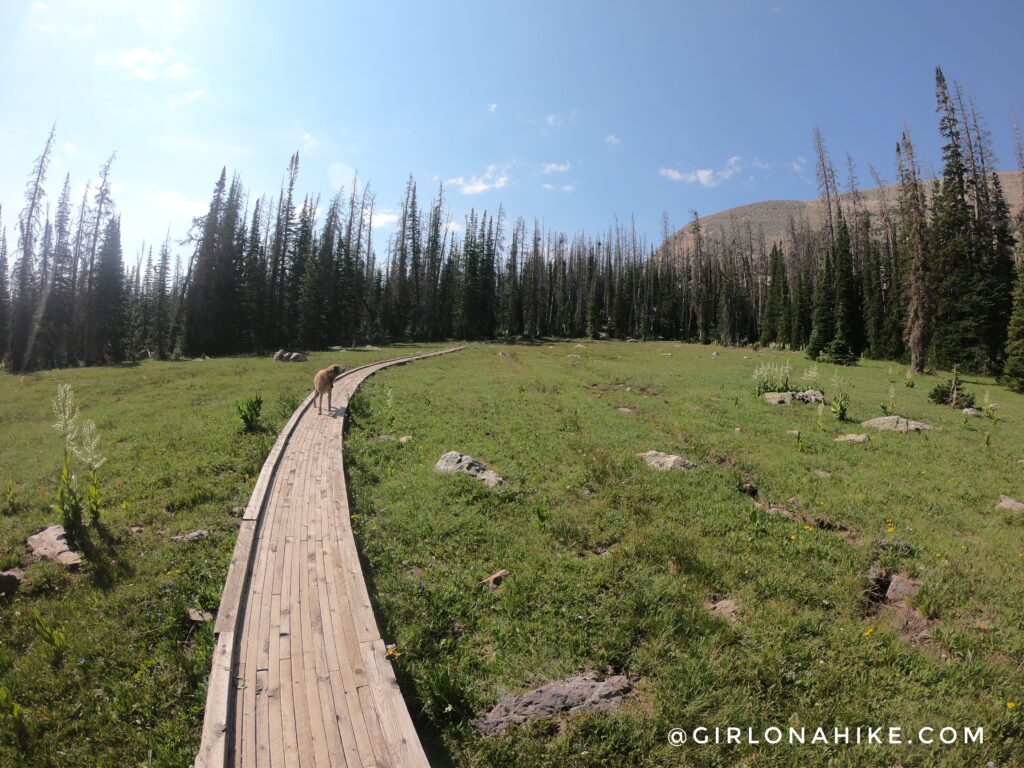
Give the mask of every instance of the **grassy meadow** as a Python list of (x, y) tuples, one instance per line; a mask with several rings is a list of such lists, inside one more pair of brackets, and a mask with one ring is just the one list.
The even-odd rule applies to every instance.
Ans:
[[(566, 342), (534, 345), (473, 345), (456, 354), (384, 371), (365, 382), (352, 404), (346, 452), (355, 527), (385, 638), (398, 646), (397, 670), (433, 764), (465, 766), (917, 766), (1012, 765), (1024, 763), (1024, 580), (1024, 515), (993, 508), (1001, 493), (1024, 500), (1024, 399), (987, 380), (967, 376), (967, 390), (1000, 404), (996, 418), (969, 419), (926, 398), (940, 377), (920, 376), (909, 389), (900, 365), (867, 361), (849, 369), (818, 365), (818, 385), (829, 398), (836, 372), (849, 382), (849, 424), (812, 405), (770, 406), (752, 392), (757, 363), (790, 361), (796, 381), (810, 365), (801, 355), (670, 343)], [(318, 367), (336, 360), (347, 367), (410, 353), (418, 346), (318, 353), (302, 364), (235, 358), (0, 376), (0, 569), (21, 566), (28, 574), (17, 596), (0, 602), (0, 696), (0, 765), (187, 766), (198, 747), (213, 626), (189, 621), (188, 608), (216, 611), (240, 516), (264, 457)], [(63, 457), (49, 405), (62, 383), (73, 385), (83, 418), (97, 422), (107, 463), (99, 470), (104, 507), (100, 525), (89, 529), (90, 556), (78, 575), (32, 560), (25, 551), (25, 537), (60, 517), (51, 508)], [(674, 726), (798, 726), (986, 727), (983, 746), (669, 746), (666, 733)], [(585, 670), (628, 674), (636, 686), (622, 709), (535, 722), (490, 739), (475, 734), (471, 720), (503, 697)], [(902, 637), (871, 610), (864, 596), (872, 563), (923, 581), (913, 606), (933, 622), (929, 640)], [(432, 464), (448, 449), (469, 453), (505, 475), (506, 486), (490, 491), (469, 478), (435, 475)], [(892, 389), (896, 413), (941, 428), (921, 434), (874, 433), (855, 423), (881, 414)], [(655, 473), (635, 456), (653, 448), (697, 462), (690, 472)], [(258, 391), (263, 398), (263, 433), (243, 434), (234, 404)], [(727, 596), (739, 602), (735, 625), (709, 613), (704, 604)], [(511, 574), (494, 592), (478, 582), (502, 567)], [(866, 445), (835, 443), (835, 434), (870, 431)], [(211, 535), (190, 544), (169, 537), (202, 528)], [(797, 522), (767, 511), (774, 502), (802, 515)], [(45, 634), (61, 627), (67, 638), (59, 654)], [(736, 488), (756, 482), (763, 509)], [(408, 444), (373, 439), (383, 434), (414, 436)], [(848, 527), (839, 532), (804, 522), (811, 518)]]
[[(420, 349), (402, 346), (380, 349), (314, 353), (306, 363), (278, 363), (266, 358), (232, 358), (170, 363), (151, 361), (132, 366), (47, 371), (24, 376), (0, 375), (0, 569), (22, 566), (27, 576), (15, 598), (0, 599), (0, 683), (9, 698), (0, 689), (0, 766), (188, 766), (198, 747), (213, 640), (212, 625), (190, 622), (189, 608), (216, 612), (243, 508), (278, 431), (311, 388), (313, 372), (335, 360), (348, 368)], [(52, 508), (63, 460), (62, 439), (52, 427), (51, 403), (60, 384), (72, 384), (82, 417), (96, 422), (106, 461), (99, 470), (103, 509), (99, 526), (87, 529), (90, 554), (76, 575), (56, 565), (34, 561), (25, 548), (26, 537), (61, 518)], [(243, 433), (235, 403), (261, 394), (263, 433)], [(199, 529), (208, 530), (208, 538), (190, 543), (172, 541), (170, 536)], [(65, 637), (59, 652), (44, 634), (63, 628)], [(44, 632), (35, 627), (37, 610)], [(11, 703), (21, 708), (16, 718)]]
[[(987, 380), (967, 376), (966, 390), (999, 404), (995, 418), (972, 418), (928, 400), (928, 391), (946, 377), (920, 376), (908, 388), (901, 365), (871, 361), (840, 369), (820, 363), (817, 383), (828, 399), (840, 375), (850, 393), (849, 424), (812, 405), (771, 406), (753, 394), (752, 373), (759, 362), (790, 362), (796, 381), (811, 364), (798, 354), (669, 343), (569, 342), (528, 346), (481, 345), (429, 362), (383, 372), (365, 383), (353, 402), (346, 452), (357, 534), (387, 639), (397, 644), (399, 674), (435, 764), (466, 766), (943, 766), (1024, 765), (1024, 669), (1024, 515), (994, 509), (1001, 493), (1024, 500), (1024, 399)], [(985, 727), (983, 746), (669, 746), (669, 729), (699, 727), (900, 726), (911, 738), (921, 726)], [(494, 739), (475, 734), (471, 719), (502, 698), (584, 670), (625, 673), (637, 682), (625, 706), (617, 712), (581, 714), (519, 726)], [(867, 573), (873, 564), (923, 581), (911, 605), (932, 623), (927, 637), (902, 636), (866, 601)], [(492, 492), (470, 478), (435, 475), (432, 464), (448, 449), (469, 453), (504, 474), (507, 485)], [(896, 413), (940, 428), (917, 435), (863, 429), (857, 422), (880, 416), (892, 398)], [(699, 465), (688, 472), (653, 473), (635, 455), (648, 449), (676, 453)], [(706, 602), (733, 597), (741, 607), (735, 625), (709, 613)], [(502, 567), (511, 574), (494, 592), (478, 582)], [(866, 444), (836, 443), (836, 434), (870, 432)], [(763, 509), (736, 488), (747, 481), (758, 485)], [(770, 503), (783, 505), (803, 518), (794, 521), (768, 511)], [(408, 445), (372, 439), (384, 433), (414, 436)]]

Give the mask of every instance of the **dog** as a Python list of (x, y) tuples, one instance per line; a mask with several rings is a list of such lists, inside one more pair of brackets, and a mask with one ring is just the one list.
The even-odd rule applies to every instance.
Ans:
[(325, 393), (328, 398), (328, 411), (330, 414), (332, 407), (331, 400), (334, 381), (346, 370), (339, 365), (335, 364), (317, 372), (314, 377), (314, 394), (318, 407), (318, 414), (322, 414), (322, 399)]

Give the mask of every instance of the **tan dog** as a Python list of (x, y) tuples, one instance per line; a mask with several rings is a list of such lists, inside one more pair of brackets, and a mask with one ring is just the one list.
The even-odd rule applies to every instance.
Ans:
[(328, 397), (328, 411), (330, 414), (332, 408), (331, 401), (334, 380), (343, 373), (345, 369), (339, 365), (335, 364), (317, 372), (314, 377), (314, 393), (318, 408), (318, 414), (322, 414), (322, 398), (325, 393)]

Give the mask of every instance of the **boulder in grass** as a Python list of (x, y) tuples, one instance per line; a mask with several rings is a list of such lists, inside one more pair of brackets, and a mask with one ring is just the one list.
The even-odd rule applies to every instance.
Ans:
[(1013, 498), (1005, 495), (1001, 495), (999, 501), (995, 504), (996, 509), (1018, 512), (1024, 511), (1024, 503), (1020, 502)]
[(434, 470), (441, 473), (450, 474), (460, 473), (469, 475), (482, 482), (490, 489), (504, 484), (504, 478), (500, 475), (472, 457), (455, 451), (449, 451), (441, 456), (435, 465)]
[(654, 469), (659, 471), (682, 470), (688, 470), (694, 468), (696, 464), (677, 455), (651, 450), (636, 455), (640, 458), (649, 466)]
[(933, 429), (934, 427), (922, 422), (913, 421), (897, 415), (874, 418), (860, 424), (865, 427), (877, 429), (881, 431), (895, 431), (899, 432), (920, 431)]
[(859, 444), (868, 442), (869, 438), (867, 434), (846, 434), (842, 435), (838, 435), (833, 439), (837, 442), (842, 442), (855, 443)]
[(985, 414), (981, 411), (973, 407), (963, 408), (962, 413), (963, 415), (976, 418), (981, 417)]
[(596, 673), (587, 673), (550, 683), (520, 695), (503, 699), (489, 712), (477, 718), (474, 723), (477, 730), (485, 736), (495, 736), (503, 733), (511, 726), (553, 716), (563, 712), (573, 712), (583, 710), (608, 710), (618, 708), (633, 686), (629, 679), (621, 674), (602, 678)]
[(278, 349), (273, 356), (273, 361), (281, 361), (282, 358), (286, 353), (284, 349)]
[(805, 390), (801, 391), (773, 392), (765, 392), (763, 396), (767, 403), (778, 405), (784, 405), (796, 402), (808, 404), (820, 404), (824, 403), (824, 398), (823, 393), (818, 390)]
[(81, 554), (70, 549), (64, 525), (52, 525), (28, 537), (26, 544), (31, 554), (38, 559), (44, 559), (59, 563), (71, 570), (77, 570), (81, 565)]
[(209, 535), (208, 531), (204, 529), (199, 529), (191, 532), (172, 536), (170, 538), (174, 541), (190, 543), (204, 539)]

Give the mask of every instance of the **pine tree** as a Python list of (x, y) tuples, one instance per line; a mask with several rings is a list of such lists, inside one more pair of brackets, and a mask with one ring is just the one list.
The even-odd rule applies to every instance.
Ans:
[(854, 327), (854, 319), (857, 313), (855, 288), (849, 230), (841, 209), (837, 209), (837, 217), (834, 280), (834, 301), (832, 315), (833, 328), (832, 339), (824, 349), (824, 357), (831, 363), (847, 365), (856, 361), (857, 354), (853, 343)]
[(929, 253), (934, 262), (935, 294), (933, 326), (936, 363), (941, 368), (950, 368), (954, 365), (970, 370), (986, 369), (983, 333), (985, 322), (984, 274), (975, 239), (971, 212), (968, 206), (962, 138), (957, 117), (941, 67), (936, 69), (937, 110), (940, 114), (940, 132), (945, 141), (943, 148), (944, 169), (938, 192), (934, 197), (931, 223), (929, 227)]
[(0, 206), (0, 368), (7, 357), (8, 347), (10, 339), (10, 292), (8, 280), (7, 236), (2, 217), (2, 206)]
[(11, 328), (8, 355), (9, 368), (14, 371), (23, 371), (31, 364), (36, 329), (36, 315), (39, 287), (36, 269), (36, 242), (40, 235), (43, 200), (45, 196), (45, 181), (55, 136), (55, 126), (51, 130), (43, 151), (34, 163), (25, 192), (26, 204), (19, 221), (18, 258), (14, 265), (14, 282), (11, 301)]
[(125, 283), (119, 217), (112, 217), (107, 224), (97, 256), (95, 274), (95, 325), (96, 331), (92, 359), (98, 362), (119, 362), (125, 359), (126, 343), (126, 306)]

